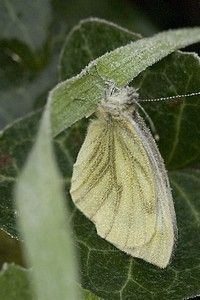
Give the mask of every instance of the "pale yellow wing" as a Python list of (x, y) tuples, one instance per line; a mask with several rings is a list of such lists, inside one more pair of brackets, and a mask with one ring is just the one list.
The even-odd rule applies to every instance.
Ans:
[(113, 244), (120, 249), (126, 251), (125, 249), (139, 247), (149, 242), (154, 235), (157, 219), (156, 189), (154, 176), (150, 160), (141, 140), (130, 121), (124, 117), (117, 118), (113, 117), (109, 120), (93, 120), (89, 126), (86, 138), (78, 155), (77, 160), (74, 166), (71, 188), (71, 195), (73, 200), (76, 205), (87, 217), (93, 221), (96, 227), (98, 234)]
[(173, 250), (176, 239), (177, 233), (176, 220), (172, 196), (169, 183), (168, 178), (163, 161), (156, 144), (151, 134), (144, 123), (141, 117), (137, 114), (134, 121), (132, 123), (139, 136), (143, 137), (143, 145), (147, 152), (151, 163), (155, 179), (157, 200), (157, 209), (156, 213), (157, 217), (156, 225), (154, 234), (149, 242), (139, 247), (134, 248), (128, 247), (123, 250), (133, 256), (141, 258), (164, 269), (169, 263)]
[(169, 263), (174, 245), (175, 237), (172, 222), (171, 216), (168, 205), (165, 205), (164, 202), (160, 204), (155, 233), (150, 241), (146, 244), (142, 246), (134, 248), (127, 248), (123, 250), (134, 257), (141, 258), (151, 263), (160, 267), (161, 268), (165, 268)]

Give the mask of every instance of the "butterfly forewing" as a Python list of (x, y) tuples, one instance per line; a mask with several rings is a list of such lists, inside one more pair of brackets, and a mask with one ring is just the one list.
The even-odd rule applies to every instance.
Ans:
[(72, 198), (75, 203), (82, 212), (95, 223), (99, 235), (121, 248), (130, 247), (136, 247), (148, 242), (154, 233), (156, 221), (156, 205), (155, 186), (152, 172), (149, 160), (141, 142), (133, 128), (129, 124), (125, 118), (113, 118), (110, 120), (96, 120), (92, 121), (88, 129), (88, 133), (80, 151), (76, 162), (74, 166), (71, 191)]
[(156, 190), (157, 199), (156, 204), (157, 209), (156, 211), (157, 219), (156, 223), (155, 232), (151, 240), (146, 244), (140, 247), (133, 249), (127, 247), (124, 251), (132, 255), (143, 259), (162, 268), (166, 267), (170, 260), (174, 246), (177, 236), (176, 218), (174, 208), (168, 177), (165, 168), (163, 160), (160, 154), (156, 144), (150, 132), (141, 117), (137, 113), (135, 120), (131, 120), (131, 122), (138, 134), (138, 135), (142, 137), (144, 149), (146, 149), (152, 168), (154, 174)]

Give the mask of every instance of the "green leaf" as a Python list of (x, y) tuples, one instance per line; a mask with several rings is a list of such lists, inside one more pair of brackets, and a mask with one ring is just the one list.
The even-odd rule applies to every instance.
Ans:
[[(200, 176), (199, 172), (192, 171), (174, 172), (170, 175), (173, 190), (178, 221), (179, 236), (176, 248), (172, 259), (172, 263), (166, 270), (161, 270), (139, 259), (133, 259), (126, 255), (104, 240), (97, 236), (94, 225), (75, 208), (66, 191), (68, 205), (70, 206), (72, 222), (77, 246), (81, 262), (82, 283), (86, 289), (90, 290), (105, 299), (118, 299), (120, 290), (124, 287), (122, 300), (132, 296), (132, 299), (173, 299), (183, 299), (200, 293), (199, 288), (200, 273), (198, 261), (199, 261), (198, 241), (199, 221), (200, 209), (199, 205), (200, 185)], [(85, 122), (81, 121), (56, 138), (55, 143), (55, 148), (58, 159), (59, 165), (65, 178), (65, 182), (69, 184), (69, 180), (71, 175), (71, 169), (79, 148), (83, 140), (86, 127)], [(21, 160), (26, 157), (28, 144), (25, 138), (23, 153), (23, 142), (21, 145)], [(13, 127), (17, 126), (23, 128), (27, 123), (32, 124), (29, 120), (25, 119), (20, 121), (21, 125), (16, 123)], [(132, 280), (127, 281), (128, 271), (131, 263), (132, 265)], [(14, 128), (9, 128), (10, 134), (14, 133)], [(24, 131), (25, 137), (28, 132)]]
[(132, 41), (138, 40), (141, 36), (138, 34), (133, 33), (121, 27), (109, 22), (99, 19), (91, 18), (82, 21), (76, 26), (72, 30), (69, 34), (65, 42), (61, 56), (60, 63), (60, 76), (62, 80), (69, 78), (77, 74), (91, 61), (95, 59), (109, 51), (111, 51)]
[[(174, 155), (173, 163), (168, 164), (168, 169), (175, 169), (188, 166), (192, 164), (199, 164), (199, 150), (198, 127), (196, 123), (198, 124), (200, 116), (198, 101), (199, 97), (193, 97), (183, 100), (178, 100), (148, 103), (143, 104), (155, 124), (157, 130), (160, 137), (159, 147), (166, 162), (168, 158), (168, 152), (172, 147), (174, 141), (176, 121), (184, 104), (184, 119), (181, 124), (181, 128), (178, 133), (178, 142), (177, 149)], [(0, 176), (0, 189), (1, 197), (0, 226), (16, 237), (16, 229), (14, 224), (15, 215), (13, 214), (12, 199), (12, 187), (18, 173), (33, 142), (32, 138), (34, 137), (36, 132), (40, 114), (36, 113), (20, 122), (15, 123), (15, 125), (8, 128), (2, 134), (0, 138), (1, 147), (0, 152), (1, 169)], [(200, 83), (200, 77), (199, 58), (193, 54), (177, 52), (173, 54), (145, 71), (134, 81), (134, 86), (139, 87), (139, 90), (141, 98), (151, 98), (184, 93), (198, 90)], [(73, 138), (68, 141), (68, 145), (63, 145), (62, 148), (68, 148), (73, 155), (73, 159), (71, 159), (65, 164), (60, 164), (63, 176), (70, 176), (71, 172), (67, 173), (67, 170), (72, 167), (75, 158), (79, 148), (74, 149), (72, 146), (74, 142)], [(82, 142), (84, 140), (79, 138), (75, 145), (80, 145), (78, 141)], [(189, 85), (188, 78), (191, 78)], [(78, 128), (76, 133), (76, 137), (78, 134)], [(79, 135), (84, 135), (81, 131)], [(16, 139), (15, 143), (12, 141)]]
[(15, 193), (16, 201), (16, 206), (19, 212), (18, 222), (20, 231), (23, 237), (25, 250), (24, 249), (25, 256), (32, 269), (31, 273), (36, 297), (39, 300), (71, 299), (74, 300), (79, 298), (76, 285), (76, 269), (75, 254), (72, 246), (71, 233), (68, 221), (68, 212), (64, 204), (63, 186), (61, 178), (58, 172), (51, 142), (51, 133), (48, 106), (43, 115), (39, 131), (36, 142), (30, 154), (27, 162), (18, 180)]
[(144, 38), (140, 40), (121, 47), (114, 50), (91, 62), (85, 70), (77, 76), (58, 84), (51, 92), (49, 97), (52, 107), (51, 114), (52, 126), (53, 134), (55, 135), (85, 116), (91, 115), (95, 110), (99, 101), (102, 97), (105, 89), (105, 85), (100, 78), (99, 74), (106, 80), (114, 80), (116, 84), (119, 88), (126, 85), (148, 67), (165, 57), (177, 49), (181, 48), (193, 43), (200, 41), (200, 28), (196, 28), (192, 29), (186, 29), (166, 31), (149, 38)]
[[(161, 299), (179, 299), (200, 293), (195, 279), (199, 280), (199, 272), (198, 267), (189, 268), (196, 264), (188, 260), (188, 265), (184, 265), (181, 257), (182, 253), (184, 258), (188, 255), (190, 250), (188, 245), (196, 242), (196, 236), (194, 237), (194, 232), (198, 230), (198, 226), (191, 216), (193, 226), (190, 226), (193, 236), (188, 228), (187, 219), (188, 209), (183, 209), (185, 206), (185, 201), (177, 192), (175, 199), (180, 198), (179, 205), (176, 209), (178, 213), (178, 223), (181, 240), (175, 253), (175, 257), (171, 265), (165, 270), (160, 270), (138, 259), (133, 259), (118, 250), (113, 246), (97, 236), (96, 231), (93, 224), (82, 215), (73, 205), (68, 196), (68, 203), (71, 207), (72, 213), (71, 217), (81, 261), (81, 265), (82, 283), (84, 287), (92, 291), (96, 294), (106, 299), (120, 299), (120, 291), (123, 290), (122, 294), (122, 298), (141, 299)], [(57, 156), (61, 170), (68, 184), (71, 173), (71, 168), (82, 141), (85, 124), (82, 121), (56, 138), (55, 143)], [(22, 133), (26, 122), (35, 123), (30, 121), (32, 117), (30, 115), (30, 119), (22, 120), (3, 132), (1, 139), (2, 143), (7, 140), (7, 152), (11, 151), (14, 157), (13, 144), (10, 139), (15, 131), (15, 126), (21, 127)], [(28, 145), (32, 144), (32, 127), (30, 127), (28, 132), (24, 131), (25, 136), (24, 149), (23, 148), (23, 139), (21, 136), (21, 148), (19, 161), (22, 163), (25, 159), (27, 152)], [(190, 179), (187, 177), (188, 184), (192, 185), (192, 191), (198, 196), (199, 190), (199, 184), (192, 183), (193, 173)], [(199, 259), (198, 252), (194, 246), (193, 258), (195, 262)], [(194, 201), (193, 200), (188, 186), (187, 197), (189, 203)], [(11, 212), (12, 199), (10, 194), (10, 201), (4, 202), (3, 207), (7, 204)], [(5, 166), (1, 173), (7, 172), (5, 177), (10, 175)], [(177, 172), (175, 175), (183, 179), (183, 175)], [(184, 236), (184, 240), (182, 237), (182, 232), (188, 232)], [(8, 223), (3, 226), (13, 226)], [(195, 276), (193, 280), (190, 279), (193, 274)], [(98, 78), (95, 70), (94, 75)], [(29, 138), (27, 142), (26, 133)], [(89, 97), (86, 91), (85, 96)], [(2, 183), (2, 188), (6, 186)], [(35, 128), (33, 125), (33, 133)], [(159, 79), (157, 83), (159, 86)], [(16, 162), (18, 160), (16, 155)], [(187, 244), (186, 248), (183, 247)]]
[(12, 264), (9, 265), (5, 263), (0, 273), (0, 299), (5, 300), (33, 300), (32, 293), (29, 284), (28, 275), (28, 271), (25, 269), (16, 265)]
[[(200, 148), (199, 129), (197, 125), (200, 123), (200, 95), (196, 96), (186, 98), (185, 97), (169, 100), (154, 102), (141, 103), (152, 119), (160, 138), (159, 143), (159, 148), (168, 169), (176, 170), (200, 163)], [(153, 99), (157, 98), (191, 93), (200, 91), (200, 58), (194, 53), (185, 53), (178, 51), (169, 56), (146, 70), (134, 80), (133, 85), (139, 88), (140, 98), (143, 99)]]
[[(159, 143), (159, 147), (168, 169), (173, 169), (182, 168), (192, 164), (200, 163), (199, 140), (195, 138), (198, 134), (198, 127), (196, 126), (200, 121), (199, 100), (200, 95), (195, 97), (178, 99), (176, 100), (150, 103), (142, 103), (144, 107), (154, 122), (160, 138)], [(107, 22), (93, 19), (83, 21), (72, 30), (67, 39), (62, 52), (60, 63), (61, 76), (62, 80), (77, 73), (92, 59), (94, 59), (124, 43), (132, 40), (134, 35), (126, 30)], [(166, 58), (150, 67), (144, 71), (134, 80), (132, 84), (139, 89), (140, 98), (156, 98), (184, 94), (188, 94), (199, 90), (200, 84), (200, 59), (195, 53), (183, 53), (179, 51), (172, 54)], [(188, 149), (188, 143), (190, 143), (190, 149)]]
[(199, 203), (200, 187), (200, 173), (193, 171), (186, 171), (184, 172), (173, 172), (170, 177), (172, 184), (178, 221), (179, 237), (177, 246), (170, 266), (163, 270), (161, 270), (143, 261), (129, 257), (97, 236), (94, 227), (90, 221), (85, 222), (85, 218), (77, 211), (73, 214), (73, 219), (76, 236), (79, 241), (79, 247), (82, 259), (83, 276), (82, 280), (85, 287), (94, 291), (98, 295), (106, 299), (181, 299), (200, 294), (199, 279), (200, 275), (199, 260), (199, 235), (198, 235), (200, 220), (200, 207)]

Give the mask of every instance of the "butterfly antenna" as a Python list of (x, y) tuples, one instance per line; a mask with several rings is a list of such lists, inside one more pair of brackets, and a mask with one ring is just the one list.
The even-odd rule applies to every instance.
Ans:
[(140, 99), (140, 102), (153, 102), (157, 101), (170, 100), (180, 98), (195, 96), (200, 95), (200, 90), (199, 92), (195, 92), (187, 94), (183, 94), (174, 96), (162, 97), (160, 98)]
[(157, 132), (154, 124), (151, 118), (142, 106), (137, 102), (137, 105), (141, 110), (145, 116), (149, 124), (155, 140), (157, 141), (159, 140), (159, 136)]

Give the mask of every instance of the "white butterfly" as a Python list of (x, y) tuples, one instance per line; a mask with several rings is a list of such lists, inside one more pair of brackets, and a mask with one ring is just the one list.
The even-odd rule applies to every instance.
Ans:
[(75, 204), (95, 225), (98, 234), (121, 250), (135, 257), (141, 258), (161, 268), (165, 268), (169, 263), (177, 236), (176, 219), (169, 181), (165, 167), (157, 146), (149, 130), (137, 110), (138, 106), (138, 93), (132, 87), (126, 87), (119, 90), (112, 90), (101, 103), (97, 110), (97, 119), (91, 121), (85, 140), (81, 148), (74, 166), (70, 193)]

